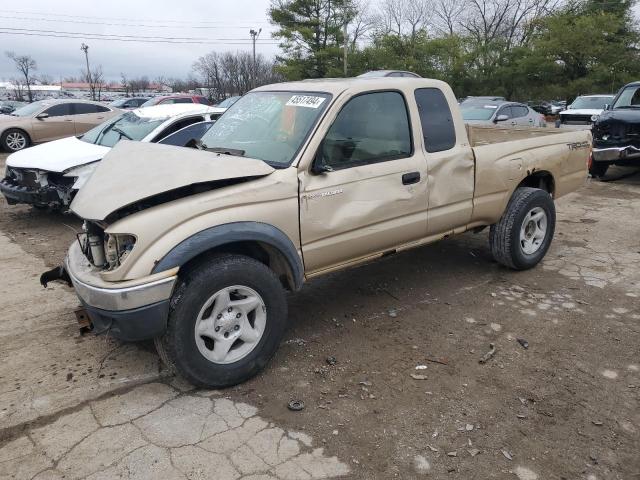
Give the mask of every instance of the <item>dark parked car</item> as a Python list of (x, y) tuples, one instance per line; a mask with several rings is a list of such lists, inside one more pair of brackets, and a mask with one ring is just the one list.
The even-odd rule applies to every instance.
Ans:
[(116, 100), (110, 103), (110, 106), (121, 109), (127, 109), (125, 110), (135, 109), (140, 107), (149, 100), (149, 97), (136, 97), (132, 98), (124, 98)]
[(205, 105), (209, 105), (210, 103), (206, 97), (199, 95), (168, 95), (166, 96), (162, 96), (154, 97), (146, 101), (142, 106), (145, 107), (157, 105), (171, 104), (180, 103), (197, 103)]
[(552, 115), (553, 113), (554, 107), (552, 103), (547, 101), (527, 101), (527, 105), (535, 111), (544, 115)]
[(631, 166), (640, 166), (640, 81), (636, 81), (622, 87), (610, 105), (603, 111), (595, 122), (592, 129), (594, 146), (589, 169), (590, 173), (598, 178), (604, 176), (610, 165)]
[(6, 100), (8, 101), (0, 101), (0, 114), (9, 114), (16, 110), (17, 108), (21, 108), (22, 106), (26, 105), (26, 102), (12, 101)]

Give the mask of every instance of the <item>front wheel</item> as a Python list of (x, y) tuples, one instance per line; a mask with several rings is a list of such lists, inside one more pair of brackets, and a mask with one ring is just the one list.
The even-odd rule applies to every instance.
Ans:
[(3, 133), (0, 142), (5, 150), (9, 152), (15, 152), (24, 149), (30, 145), (30, 140), (27, 134), (21, 130), (17, 129), (9, 129)]
[(155, 342), (162, 360), (180, 373), (194, 385), (212, 388), (228, 387), (245, 381), (261, 371), (276, 351), (284, 334), (287, 321), (287, 308), (284, 290), (275, 273), (265, 265), (249, 257), (238, 255), (225, 255), (213, 258), (190, 271), (176, 288), (172, 298), (167, 330), (164, 336)]
[(554, 202), (548, 192), (537, 188), (523, 187), (516, 190), (510, 200), (504, 213), (499, 222), (491, 226), (490, 233), (490, 242), (491, 250), (495, 260), (503, 265), (516, 270), (523, 270), (531, 268), (538, 264), (545, 255), (550, 246), (554, 234), (556, 217)]

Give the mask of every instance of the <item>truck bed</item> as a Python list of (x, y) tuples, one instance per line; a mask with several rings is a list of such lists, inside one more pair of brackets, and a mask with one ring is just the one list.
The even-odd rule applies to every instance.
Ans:
[(511, 127), (493, 126), (465, 125), (470, 144), (473, 147), (526, 139), (535, 138), (543, 136), (566, 133), (566, 130), (554, 128), (539, 128), (525, 127), (517, 128)]
[(587, 174), (587, 164), (592, 139), (590, 130), (577, 131), (553, 128), (514, 128), (475, 126), (466, 126), (475, 161), (475, 185), (472, 224), (493, 224), (506, 207), (510, 194), (522, 178), (532, 175), (550, 175), (552, 179), (552, 194), (555, 199), (575, 190), (584, 184)]

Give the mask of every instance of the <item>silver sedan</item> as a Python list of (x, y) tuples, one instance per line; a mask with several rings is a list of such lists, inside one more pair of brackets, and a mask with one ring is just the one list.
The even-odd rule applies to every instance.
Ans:
[(471, 102), (464, 102), (460, 106), (465, 124), (485, 124), (489, 125), (496, 124), (508, 125), (516, 127), (546, 127), (546, 122), (543, 116), (526, 105), (520, 103), (503, 101), (475, 101)]

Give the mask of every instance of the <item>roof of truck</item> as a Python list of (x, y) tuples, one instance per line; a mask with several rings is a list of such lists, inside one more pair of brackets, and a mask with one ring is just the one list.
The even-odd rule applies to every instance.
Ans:
[(348, 89), (361, 90), (382, 90), (401, 87), (420, 88), (436, 87), (441, 88), (447, 84), (439, 80), (424, 78), (398, 77), (383, 77), (361, 78), (354, 78), (309, 79), (304, 81), (288, 82), (266, 85), (255, 89), (254, 91), (303, 91), (324, 92), (336, 95)]

